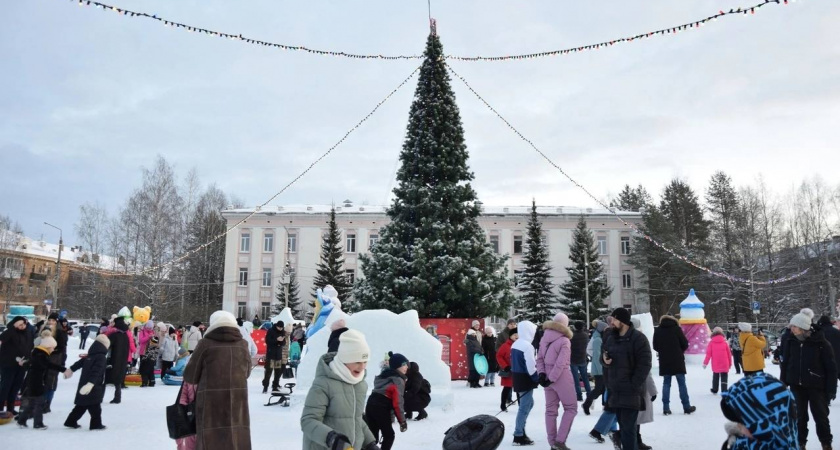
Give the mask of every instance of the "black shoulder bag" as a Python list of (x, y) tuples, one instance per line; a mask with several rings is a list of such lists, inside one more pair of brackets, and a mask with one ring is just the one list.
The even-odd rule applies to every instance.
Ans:
[(166, 407), (166, 416), (169, 435), (170, 439), (177, 439), (196, 434), (195, 399), (187, 405), (180, 404), (180, 398), (183, 388), (183, 383), (180, 389), (179, 389), (175, 404)]

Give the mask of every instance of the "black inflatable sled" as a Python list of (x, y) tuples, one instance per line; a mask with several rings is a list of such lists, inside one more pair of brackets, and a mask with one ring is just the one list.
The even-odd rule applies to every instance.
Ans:
[(487, 415), (479, 415), (468, 419), (454, 426), (445, 432), (445, 437), (443, 443), (443, 450), (494, 450), (498, 448), (504, 438), (505, 428), (503, 423), (495, 417)]

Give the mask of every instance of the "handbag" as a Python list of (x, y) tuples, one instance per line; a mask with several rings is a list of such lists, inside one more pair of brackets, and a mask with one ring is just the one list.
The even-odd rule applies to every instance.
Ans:
[(194, 400), (187, 405), (180, 404), (180, 399), (183, 388), (183, 383), (177, 395), (175, 404), (166, 407), (166, 416), (169, 435), (170, 439), (177, 439), (196, 434), (195, 405)]
[(290, 379), (294, 378), (294, 372), (292, 367), (287, 365), (284, 369), (282, 374), (282, 378), (285, 379)]

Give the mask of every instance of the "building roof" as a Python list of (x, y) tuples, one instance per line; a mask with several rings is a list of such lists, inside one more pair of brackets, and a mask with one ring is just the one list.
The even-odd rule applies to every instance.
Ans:
[[(258, 209), (260, 215), (289, 214), (322, 214), (329, 213), (333, 205), (323, 204), (316, 204), (308, 205), (300, 204), (298, 205), (270, 205)], [(569, 206), (537, 206), (537, 214), (545, 216), (558, 216), (562, 215), (571, 216), (597, 216), (612, 215), (614, 212), (601, 208), (588, 208)], [(385, 214), (387, 206), (378, 205), (356, 205), (348, 202), (341, 204), (335, 205), (337, 214)], [(482, 205), (482, 215), (511, 215), (520, 216), (530, 214), (531, 206), (496, 206)], [(230, 215), (249, 214), (255, 211), (255, 207), (247, 208), (230, 208), (222, 211), (222, 215)], [(615, 210), (615, 212), (623, 217), (634, 218), (641, 218), (641, 212)]]
[[(0, 230), (0, 241), (8, 245), (7, 250), (18, 252), (26, 255), (54, 260), (58, 257), (59, 244), (51, 243), (41, 240), (36, 240), (24, 235), (14, 233), (8, 230)], [(93, 254), (88, 251), (83, 251), (82, 247), (69, 247), (65, 244), (61, 253), (61, 258), (62, 262), (69, 262), (96, 268), (112, 270), (122, 266), (118, 262), (117, 258), (106, 255), (98, 255), (98, 263), (94, 262)]]

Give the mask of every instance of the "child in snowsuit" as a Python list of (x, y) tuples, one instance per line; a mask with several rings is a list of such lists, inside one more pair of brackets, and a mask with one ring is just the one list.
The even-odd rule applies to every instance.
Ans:
[(43, 430), (48, 428), (43, 422), (43, 411), (47, 400), (44, 396), (46, 389), (45, 384), (48, 370), (53, 370), (59, 372), (65, 372), (66, 368), (50, 361), (49, 356), (58, 344), (52, 336), (41, 337), (40, 344), (32, 350), (30, 360), (24, 366), (28, 366), (28, 373), (25, 379), (20, 412), (17, 418), (18, 425), (22, 428), (27, 428), (27, 422), (30, 417), (34, 418), (34, 428)]
[(535, 357), (535, 350), (532, 344), (537, 330), (536, 325), (529, 321), (523, 321), (518, 324), (518, 340), (512, 345), (511, 356), (511, 371), (513, 379), (513, 387), (519, 398), (519, 408), (516, 419), (516, 424), (514, 432), (514, 445), (533, 445), (533, 441), (525, 434), (525, 427), (528, 416), (534, 404), (533, 391), (538, 385), (538, 376)]
[(725, 338), (722, 328), (716, 327), (713, 331), (711, 340), (707, 346), (706, 355), (703, 364), (704, 370), (711, 360), (712, 366), (713, 376), (711, 392), (716, 395), (719, 390), (724, 393), (728, 387), (728, 373), (732, 364), (732, 353), (729, 344)]
[(64, 423), (65, 427), (77, 429), (81, 427), (77, 422), (86, 412), (90, 412), (90, 430), (102, 430), (106, 428), (102, 423), (101, 414), (102, 410), (101, 406), (105, 391), (105, 377), (107, 361), (107, 353), (110, 346), (110, 341), (106, 335), (102, 334), (97, 336), (86, 357), (80, 359), (68, 369), (72, 372), (83, 370), (78, 384), (79, 389), (74, 400), (75, 407), (70, 413)]
[(155, 376), (154, 372), (156, 363), (160, 353), (159, 340), (157, 336), (152, 336), (146, 346), (145, 353), (141, 356), (140, 365), (141, 387), (155, 387)]
[(407, 424), (404, 412), (404, 395), (406, 376), (409, 365), (408, 359), (401, 354), (389, 352), (389, 359), (388, 366), (375, 378), (373, 391), (368, 399), (365, 411), (365, 421), (373, 434), (375, 439), (379, 441), (380, 430), (382, 434), (381, 450), (390, 450), (395, 440), (395, 433), (392, 427), (392, 413), (396, 416), (401, 432), (407, 431)]

